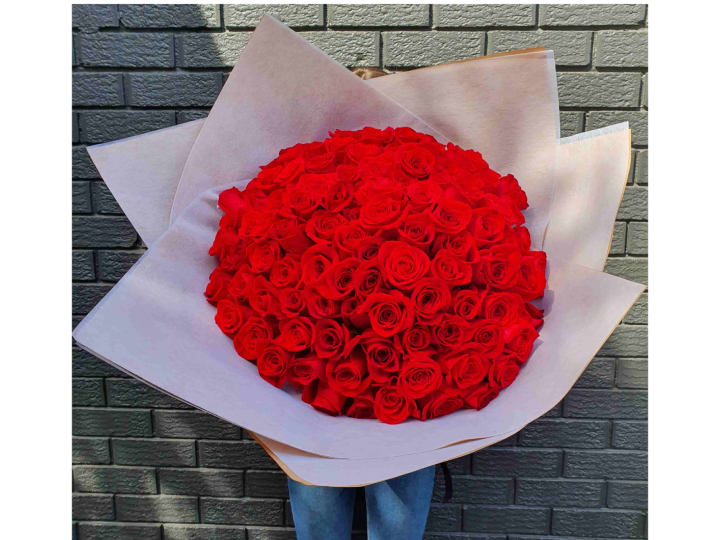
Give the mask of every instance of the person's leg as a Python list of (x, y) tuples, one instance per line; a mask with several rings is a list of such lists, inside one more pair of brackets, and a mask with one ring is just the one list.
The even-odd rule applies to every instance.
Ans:
[(288, 483), (293, 519), (298, 540), (325, 540), (330, 539), (349, 540), (351, 536), (352, 520), (356, 488), (336, 488), (312, 486), (308, 486), (295, 481), (288, 477)]
[(368, 521), (368, 540), (420, 540), (423, 535), (427, 519), (433, 488), (435, 472), (435, 465), (415, 472), (383, 482), (366, 486), (365, 491)]

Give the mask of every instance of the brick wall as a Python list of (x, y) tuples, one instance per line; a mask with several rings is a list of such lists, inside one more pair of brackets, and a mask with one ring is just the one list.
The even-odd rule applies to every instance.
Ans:
[[(557, 60), (563, 136), (628, 120), (633, 130), (633, 168), (620, 210), (606, 271), (647, 284), (648, 190), (648, 133), (647, 10), (644, 5), (326, 5), (77, 5), (73, 6), (73, 324), (77, 323), (138, 259), (145, 247), (91, 164), (84, 146), (134, 135), (205, 116), (264, 10), (274, 15), (347, 66), (379, 66), (396, 71), (537, 45), (554, 49)], [(79, 539), (294, 539), (284, 474), (242, 430), (195, 410), (136, 381), (76, 348), (72, 349), (73, 398), (73, 533)], [(450, 504), (441, 504), (442, 474), (438, 477), (426, 535), (427, 539), (638, 538), (647, 537), (647, 296), (643, 294), (561, 405), (508, 441), (453, 462), (455, 496)], [(358, 531), (364, 528), (362, 512), (356, 512)]]

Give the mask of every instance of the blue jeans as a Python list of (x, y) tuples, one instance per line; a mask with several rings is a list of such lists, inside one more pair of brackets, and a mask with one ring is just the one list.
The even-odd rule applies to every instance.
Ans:
[[(435, 465), (416, 472), (378, 483), (365, 486), (368, 540), (421, 540), (426, 524), (434, 483)], [(308, 486), (288, 478), (288, 482), (293, 519), (298, 540), (349, 540), (351, 536), (353, 512), (356, 488), (339, 488)]]

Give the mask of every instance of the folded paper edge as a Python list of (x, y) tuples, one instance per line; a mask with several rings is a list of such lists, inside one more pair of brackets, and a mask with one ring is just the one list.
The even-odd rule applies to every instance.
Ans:
[[(256, 442), (262, 446), (262, 447), (286, 474), (295, 481), (310, 486), (322, 486), (319, 484), (315, 484), (303, 478), (278, 456), (272, 449), (267, 442), (252, 432), (248, 432)], [(506, 436), (492, 443), (478, 447), (463, 453), (450, 459), (457, 459), (491, 446), (514, 435), (526, 426), (521, 429), (501, 434)], [(349, 484), (342, 487), (357, 488), (392, 479), (411, 473), (403, 472), (377, 481), (359, 484)], [(496, 436), (478, 439), (473, 439), (466, 441), (462, 441), (442, 448), (448, 448), (455, 445), (477, 441), (481, 441), (488, 438), (496, 438)], [(326, 458), (320, 455), (318, 459), (329, 459), (339, 461), (358, 461), (341, 458)], [(403, 456), (394, 456), (391, 458), (372, 458), (377, 460), (390, 459)], [(450, 460), (440, 460), (429, 467)], [(441, 449), (432, 450), (422, 453), (431, 453)], [(342, 486), (330, 486), (333, 487), (340, 487)]]

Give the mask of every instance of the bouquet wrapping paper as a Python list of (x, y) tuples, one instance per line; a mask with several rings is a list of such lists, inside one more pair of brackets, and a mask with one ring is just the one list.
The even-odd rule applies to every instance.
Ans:
[[(114, 195), (150, 249), (76, 329), (73, 336), (81, 347), (161, 390), (249, 430), (288, 474), (305, 483), (339, 486), (372, 483), (470, 453), (514, 434), (561, 400), (645, 287), (602, 273), (630, 163), (630, 134), (626, 123), (568, 140), (559, 138), (553, 53), (537, 50), (434, 67), (364, 82), (272, 18), (265, 16), (257, 28), (207, 119), (89, 149), (89, 153)], [(233, 184), (241, 189), (280, 148), (323, 138), (333, 129), (358, 129), (364, 126), (406, 126), (481, 152), (495, 170), (514, 173), (528, 195), (533, 212), (526, 216), (535, 245), (548, 253), (548, 290), (539, 305), (547, 315), (534, 353), (514, 383), (481, 412), (467, 410), (427, 422), (410, 421), (396, 426), (321, 414), (300, 401), (294, 389), (274, 389), (264, 382), (250, 363), (239, 361), (232, 345), (212, 322), (213, 310), (201, 294), (215, 262), (207, 253), (217, 230), (219, 192)]]

